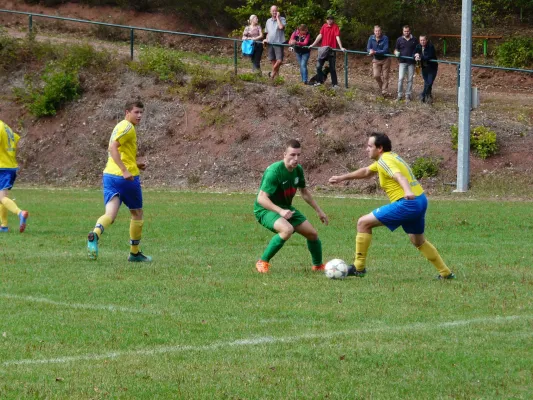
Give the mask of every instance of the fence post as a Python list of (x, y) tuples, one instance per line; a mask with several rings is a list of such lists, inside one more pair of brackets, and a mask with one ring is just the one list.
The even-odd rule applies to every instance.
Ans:
[(31, 38), (33, 25), (32, 19), (32, 16), (34, 15), (30, 14), (29, 17), (29, 34)]
[(134, 29), (130, 29), (130, 57), (132, 61), (134, 57)]
[(487, 57), (488, 49), (488, 39), (484, 39), (483, 44), (483, 51), (485, 59)]
[(460, 64), (457, 64), (457, 102), (459, 102), (458, 96), (459, 96), (460, 79)]
[(348, 86), (348, 54), (345, 50), (344, 55), (344, 69), (345, 87), (347, 90)]
[(443, 56), (446, 56), (447, 43), (446, 38), (443, 38)]
[(236, 76), (237, 74), (237, 40), (234, 40), (234, 72)]

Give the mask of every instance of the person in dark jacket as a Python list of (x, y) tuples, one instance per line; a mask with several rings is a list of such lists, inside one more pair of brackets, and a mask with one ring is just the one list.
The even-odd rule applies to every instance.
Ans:
[[(399, 67), (398, 90), (397, 101), (401, 100), (405, 92), (405, 101), (408, 102), (411, 100), (411, 96), (413, 83), (413, 79), (415, 71), (415, 61), (411, 59), (412, 57), (418, 41), (412, 34), (409, 25), (404, 25), (402, 31), (402, 35), (397, 39), (395, 47), (395, 54), (399, 59)], [(404, 79), (407, 78), (407, 87), (404, 93)], [(409, 58), (403, 58), (408, 56)]]
[(294, 46), (288, 49), (295, 52), (300, 71), (302, 81), (304, 84), (308, 84), (308, 67), (307, 67), (310, 54), (309, 44), (311, 37), (305, 24), (301, 24), (297, 30), (292, 34), (288, 45)]
[(431, 42), (428, 39), (426, 35), (419, 36), (419, 44), (415, 47), (414, 57), (416, 62), (421, 64), (424, 83), (424, 89), (420, 96), (420, 100), (423, 102), (431, 103), (433, 99), (432, 92), (432, 87), (438, 71), (438, 63), (429, 61), (437, 58), (435, 48)]
[(383, 35), (381, 27), (377, 24), (374, 28), (374, 34), (370, 36), (367, 45), (367, 51), (369, 55), (373, 56), (372, 64), (373, 76), (377, 83), (378, 84), (380, 93), (385, 96), (388, 94), (389, 75), (390, 73), (391, 59), (385, 55), (389, 53), (389, 40), (387, 36)]

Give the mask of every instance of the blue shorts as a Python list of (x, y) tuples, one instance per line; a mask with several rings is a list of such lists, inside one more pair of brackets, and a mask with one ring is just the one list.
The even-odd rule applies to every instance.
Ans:
[(384, 225), (392, 231), (401, 226), (406, 233), (411, 234), (423, 234), (425, 226), (425, 215), (428, 203), (425, 194), (421, 194), (421, 195), (412, 200), (401, 199), (395, 202), (376, 209), (372, 211), (373, 215)]
[(10, 190), (13, 186), (16, 179), (16, 177), (17, 169), (0, 169), (0, 190)]
[(118, 196), (121, 204), (123, 202), (130, 210), (141, 209), (143, 205), (141, 188), (139, 176), (135, 176), (134, 180), (130, 181), (125, 179), (121, 176), (107, 174), (103, 174), (103, 182), (104, 204), (107, 204), (113, 197)]

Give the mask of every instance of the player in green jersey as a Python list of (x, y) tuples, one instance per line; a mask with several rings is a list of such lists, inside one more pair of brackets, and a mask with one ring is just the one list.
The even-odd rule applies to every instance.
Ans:
[(299, 188), (302, 197), (316, 212), (322, 223), (328, 225), (328, 217), (317, 204), (306, 186), (303, 169), (299, 162), (301, 154), (301, 144), (296, 140), (290, 140), (287, 144), (283, 159), (271, 165), (265, 170), (254, 206), (254, 214), (259, 223), (276, 234), (271, 240), (260, 259), (256, 262), (256, 270), (261, 273), (268, 273), (270, 266), (269, 261), (283, 246), (293, 233), (297, 232), (307, 239), (307, 245), (312, 257), (313, 266), (311, 270), (318, 271), (324, 270), (322, 259), (322, 246), (317, 232), (305, 216), (292, 206), (292, 201)]

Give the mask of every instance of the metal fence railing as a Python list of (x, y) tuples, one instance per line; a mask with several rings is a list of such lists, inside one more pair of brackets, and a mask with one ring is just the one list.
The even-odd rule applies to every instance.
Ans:
[[(130, 58), (133, 59), (134, 55), (134, 47), (135, 31), (143, 31), (167, 34), (192, 37), (207, 39), (213, 39), (233, 42), (233, 53), (234, 73), (238, 74), (238, 44), (243, 41), (239, 39), (182, 32), (181, 32), (134, 26), (122, 25), (110, 23), (57, 16), (10, 10), (0, 9), (0, 13), (8, 13), (28, 16), (28, 27), (30, 35), (33, 29), (33, 17), (44, 18), (74, 22), (81, 23), (119, 28), (129, 30), (130, 32)], [(343, 52), (339, 49), (334, 51), (344, 53), (344, 79), (345, 87), (348, 88), (348, 58), (350, 54), (359, 55), (368, 55), (367, 51), (349, 50)], [(533, 70), (528, 69), (510, 68), (487, 65), (476, 64), (472, 64), (472, 68), (480, 68), (533, 74)], [(430, 60), (442, 64), (456, 65), (457, 69), (457, 85), (459, 85), (460, 62), (443, 60)], [(394, 54), (386, 54), (387, 57), (397, 58)], [(276, 44), (276, 46), (291, 47), (286, 44)], [(411, 57), (400, 57), (404, 59), (414, 59)]]

